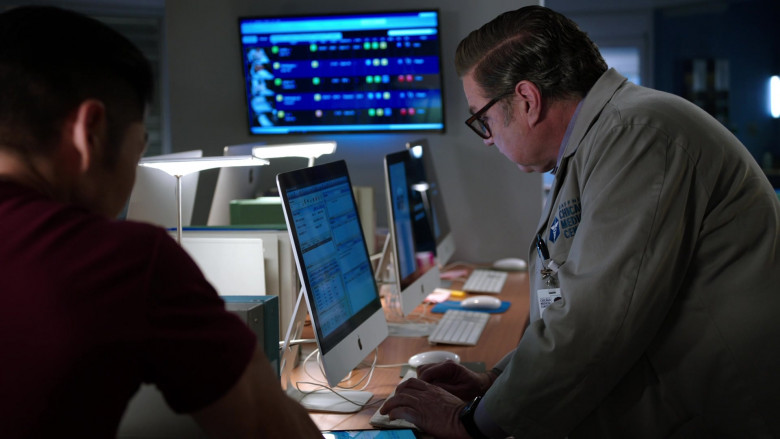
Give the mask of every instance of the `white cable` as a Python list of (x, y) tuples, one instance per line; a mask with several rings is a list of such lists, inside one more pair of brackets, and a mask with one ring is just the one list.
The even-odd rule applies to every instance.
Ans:
[[(336, 387), (346, 390), (350, 390), (353, 389), (359, 385), (359, 384), (365, 380), (363, 387), (359, 389), (364, 391), (369, 384), (373, 376), (374, 371), (376, 366), (376, 363), (378, 359), (378, 347), (374, 351), (374, 359), (372, 363), (368, 374), (361, 378), (358, 382), (351, 386), (342, 386), (340, 385)], [(345, 378), (342, 382), (346, 380)]]
[[(303, 384), (320, 387), (324, 390), (331, 391), (346, 401), (358, 406), (367, 407), (376, 404), (377, 402), (362, 404), (351, 400), (340, 393), (336, 389), (351, 390), (358, 386), (364, 381), (363, 387), (359, 390), (365, 390), (372, 379), (378, 357), (378, 348), (374, 350), (374, 358), (369, 373), (361, 378), (358, 382), (351, 386), (345, 386), (337, 385), (335, 389), (317, 378), (311, 375), (307, 368), (307, 363), (315, 353), (317, 356), (317, 363), (324, 377), (324, 371), (320, 359), (320, 353), (319, 349), (313, 350), (304, 360), (302, 364), (304, 372), (312, 381), (296, 381), (295, 386), (302, 394), (310, 394), (318, 390), (302, 390), (299, 385)], [(349, 374), (342, 382), (351, 378), (352, 370)]]

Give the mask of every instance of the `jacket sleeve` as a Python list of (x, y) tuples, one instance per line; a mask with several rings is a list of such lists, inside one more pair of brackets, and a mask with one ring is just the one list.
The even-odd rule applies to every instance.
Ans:
[[(673, 139), (651, 126), (638, 124), (616, 124), (600, 133), (591, 133), (564, 165), (561, 195), (580, 197), (581, 219), (568, 249), (551, 249), (551, 258), (560, 264), (558, 279), (563, 299), (552, 304), (527, 329), (511, 360), (485, 397), (484, 403), (497, 423), (516, 437), (563, 437), (586, 417), (639, 360), (661, 326), (681, 287), (696, 244), (697, 228), (704, 214), (695, 201), (708, 196), (695, 179), (695, 157), (689, 157), (683, 145), (675, 145)], [(540, 287), (532, 280), (531, 289)], [(539, 306), (532, 299), (531, 308)]]

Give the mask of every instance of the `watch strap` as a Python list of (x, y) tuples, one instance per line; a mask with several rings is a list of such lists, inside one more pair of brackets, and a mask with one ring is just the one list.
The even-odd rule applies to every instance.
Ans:
[(461, 422), (471, 438), (476, 439), (490, 439), (482, 433), (477, 426), (474, 418), (474, 414), (478, 405), (481, 400), (482, 396), (477, 396), (464, 407), (459, 416)]

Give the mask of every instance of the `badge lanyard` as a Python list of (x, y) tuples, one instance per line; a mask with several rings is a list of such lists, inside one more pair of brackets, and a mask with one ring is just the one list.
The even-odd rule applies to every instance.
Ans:
[(559, 265), (554, 261), (550, 257), (548, 249), (541, 235), (537, 234), (536, 239), (536, 246), (538, 254), (542, 262), (542, 266), (540, 273), (544, 281), (547, 288), (539, 289), (537, 292), (540, 316), (541, 316), (546, 308), (554, 302), (562, 299), (561, 291), (558, 282), (557, 276)]

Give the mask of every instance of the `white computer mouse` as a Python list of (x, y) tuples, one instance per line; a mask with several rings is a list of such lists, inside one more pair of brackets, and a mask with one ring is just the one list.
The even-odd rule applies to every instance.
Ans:
[(476, 296), (470, 297), (461, 301), (460, 304), (461, 307), (469, 309), (496, 309), (500, 307), (502, 303), (500, 299), (496, 297), (492, 296)]
[(510, 271), (521, 271), (527, 269), (527, 263), (524, 259), (518, 258), (503, 258), (497, 260), (492, 264), (493, 268), (501, 270)]
[(430, 351), (419, 353), (410, 357), (408, 362), (411, 367), (417, 367), (424, 364), (440, 363), (449, 360), (460, 363), (460, 356), (450, 351), (438, 350), (435, 351)]

